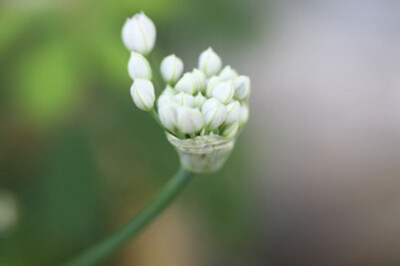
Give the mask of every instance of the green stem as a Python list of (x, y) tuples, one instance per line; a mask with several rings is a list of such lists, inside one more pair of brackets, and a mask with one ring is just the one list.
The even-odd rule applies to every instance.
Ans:
[(153, 76), (153, 80), (155, 83), (157, 88), (159, 88), (159, 90), (163, 91), (165, 87), (164, 82), (159, 71), (159, 67), (155, 64), (153, 57), (154, 57), (154, 54), (147, 56), (147, 58), (150, 64), (150, 66), (152, 70)]
[(194, 174), (186, 170), (181, 167), (154, 199), (141, 211), (135, 216), (123, 227), (107, 238), (84, 253), (63, 265), (66, 266), (84, 266), (97, 265), (106, 258), (114, 253), (131, 239), (134, 237), (147, 225), (162, 211), (177, 197), (194, 176)]

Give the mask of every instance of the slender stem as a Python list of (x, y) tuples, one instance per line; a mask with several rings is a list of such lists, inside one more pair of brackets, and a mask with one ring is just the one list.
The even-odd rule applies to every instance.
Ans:
[(131, 239), (134, 237), (162, 211), (168, 206), (193, 178), (194, 174), (186, 170), (181, 167), (173, 177), (168, 182), (155, 198), (123, 227), (107, 238), (84, 253), (63, 265), (66, 266), (82, 266), (99, 265), (97, 264), (114, 253)]
[(147, 56), (147, 58), (149, 62), (152, 69), (153, 75), (153, 80), (155, 83), (157, 88), (162, 91), (163, 90), (165, 86), (163, 80), (159, 71), (158, 65), (156, 64), (155, 63), (153, 57), (154, 59), (154, 54)]

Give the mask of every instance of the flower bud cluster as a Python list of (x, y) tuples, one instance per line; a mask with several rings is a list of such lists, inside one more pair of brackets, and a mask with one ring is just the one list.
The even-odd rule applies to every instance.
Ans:
[(247, 102), (250, 92), (250, 81), (248, 77), (239, 75), (234, 69), (229, 66), (222, 68), (222, 61), (212, 48), (209, 48), (201, 53), (199, 57), (198, 68), (195, 68), (190, 72), (183, 73), (183, 61), (174, 55), (170, 55), (164, 59), (161, 65), (161, 72), (164, 78), (165, 82), (169, 84), (161, 94), (157, 101), (159, 117), (163, 125), (170, 131), (174, 133), (178, 136), (184, 136), (191, 137), (196, 136), (219, 135), (228, 138), (235, 138), (240, 128), (248, 121), (248, 106)]
[[(220, 136), (230, 139), (234, 139), (240, 130), (246, 123), (249, 117), (248, 102), (250, 91), (250, 79), (246, 76), (238, 74), (236, 70), (228, 65), (224, 67), (220, 57), (212, 48), (208, 48), (199, 55), (198, 66), (191, 71), (184, 73), (184, 65), (182, 60), (173, 53), (162, 60), (160, 67), (160, 72), (166, 87), (157, 100), (158, 117), (163, 127), (178, 138), (193, 138), (197, 136)], [(131, 96), (136, 106), (142, 110), (154, 112), (154, 104), (156, 100), (152, 78), (152, 70), (145, 56), (150, 53), (154, 46), (156, 37), (156, 30), (152, 21), (142, 12), (127, 20), (122, 31), (122, 38), (125, 45), (131, 53), (128, 65), (128, 72), (133, 81), (131, 88)]]

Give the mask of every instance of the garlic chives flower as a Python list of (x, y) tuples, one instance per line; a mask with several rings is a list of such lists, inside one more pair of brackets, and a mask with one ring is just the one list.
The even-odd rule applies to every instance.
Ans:
[(221, 69), (222, 65), (222, 61), (220, 58), (214, 51), (210, 46), (209, 48), (201, 53), (199, 59), (199, 69), (203, 71), (207, 77), (211, 77), (212, 75), (216, 75)]
[(185, 73), (182, 78), (178, 81), (175, 87), (177, 91), (185, 92), (189, 94), (195, 94), (198, 90), (199, 89), (197, 84), (196, 77), (191, 73)]
[(158, 112), (160, 119), (161, 123), (169, 130), (173, 132), (175, 132), (177, 128), (178, 122), (178, 116), (181, 107), (177, 104), (171, 102), (166, 104), (159, 107)]
[(237, 122), (234, 123), (226, 127), (222, 132), (222, 136), (226, 137), (227, 138), (235, 138), (233, 137), (237, 134), (239, 127), (239, 123)]
[(240, 104), (238, 101), (234, 101), (226, 106), (227, 110), (227, 116), (225, 122), (225, 123), (230, 124), (234, 123), (235, 122), (239, 122), (240, 120)]
[(135, 14), (132, 18), (128, 18), (125, 23), (122, 30), (122, 39), (124, 44), (128, 50), (140, 53), (144, 55), (149, 54), (152, 50), (155, 44), (156, 36), (156, 29), (154, 23), (142, 12), (138, 14)]
[[(160, 72), (166, 86), (157, 99), (156, 99), (152, 82), (152, 69), (144, 56), (150, 53), (155, 44), (156, 32), (154, 24), (144, 13), (140, 13), (127, 20), (122, 31), (122, 38), (125, 45), (132, 53), (128, 65), (128, 73), (134, 81), (131, 87), (131, 95), (136, 106), (142, 110), (148, 111), (166, 132), (168, 140), (174, 145), (178, 152), (183, 166), (191, 171), (201, 173), (215, 171), (220, 168), (228, 157), (237, 137), (249, 118), (248, 100), (250, 93), (250, 78), (240, 74), (229, 65), (223, 67), (221, 58), (211, 47), (201, 52), (198, 58), (198, 66), (192, 70), (184, 73), (184, 62), (174, 54), (167, 55), (160, 64)], [(157, 113), (154, 107), (154, 101), (157, 101)]]
[(233, 97), (234, 93), (233, 82), (230, 80), (226, 81), (224, 81), (217, 84), (214, 88), (211, 93), (212, 96), (220, 101), (225, 104), (229, 102)]
[(195, 133), (201, 130), (203, 126), (204, 120), (204, 119), (200, 111), (197, 109), (185, 106), (184, 106), (179, 110), (178, 117), (179, 115), (178, 128), (182, 133), (186, 134)]
[(183, 106), (195, 107), (195, 98), (190, 94), (183, 92), (181, 92), (173, 96), (173, 100), (177, 103)]
[(250, 79), (246, 76), (240, 76), (234, 79), (233, 80), (233, 84), (235, 92), (234, 93), (234, 97), (239, 100), (245, 100), (249, 97), (250, 93)]
[(176, 81), (182, 76), (184, 65), (181, 59), (176, 56), (176, 55), (173, 54), (166, 57), (162, 60), (160, 68), (162, 76), (165, 82), (171, 85), (175, 84)]
[(202, 108), (202, 112), (204, 116), (205, 124), (206, 128), (210, 129), (212, 130), (217, 128), (223, 123), (226, 118), (228, 112), (225, 106), (216, 99), (212, 98), (210, 99), (209, 99), (204, 103)]
[(131, 52), (131, 55), (128, 64), (128, 72), (131, 78), (134, 79), (139, 78), (151, 80), (152, 76), (152, 71), (150, 66), (148, 62), (144, 56), (136, 52)]
[(204, 91), (205, 88), (206, 78), (204, 73), (198, 69), (194, 68), (192, 72), (192, 77), (193, 75), (196, 85), (197, 91)]
[(227, 80), (232, 79), (238, 76), (238, 73), (232, 68), (228, 65), (229, 66), (224, 67), (221, 71), (219, 75), (220, 79), (223, 81)]
[(148, 80), (144, 79), (135, 79), (135, 80), (131, 87), (131, 95), (134, 102), (136, 106), (140, 109), (144, 111), (150, 111), (153, 107), (155, 99), (155, 96), (153, 84)]

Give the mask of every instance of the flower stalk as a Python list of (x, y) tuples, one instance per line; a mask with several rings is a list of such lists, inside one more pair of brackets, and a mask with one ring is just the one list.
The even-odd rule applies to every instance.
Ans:
[(63, 265), (66, 266), (84, 266), (97, 265), (102, 261), (114, 253), (125, 244), (134, 237), (145, 227), (159, 214), (177, 197), (193, 178), (195, 174), (186, 170), (181, 167), (173, 177), (168, 182), (155, 198), (151, 202), (120, 229), (104, 240), (77, 257)]

